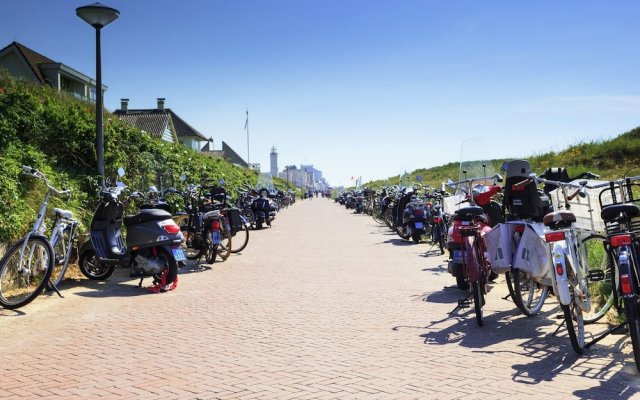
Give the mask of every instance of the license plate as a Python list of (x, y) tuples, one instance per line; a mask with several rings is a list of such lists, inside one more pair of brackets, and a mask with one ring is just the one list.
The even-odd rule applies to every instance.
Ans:
[(462, 250), (454, 250), (453, 253), (453, 263), (460, 264), (464, 263), (463, 262), (463, 254)]
[(175, 261), (179, 262), (182, 261), (186, 261), (186, 257), (184, 252), (182, 248), (172, 248), (172, 253), (175, 260)]
[(220, 234), (220, 232), (216, 230), (213, 230), (211, 234), (212, 236), (212, 243), (217, 245), (221, 243)]
[(415, 229), (418, 230), (424, 229), (424, 223), (422, 222), (415, 222)]

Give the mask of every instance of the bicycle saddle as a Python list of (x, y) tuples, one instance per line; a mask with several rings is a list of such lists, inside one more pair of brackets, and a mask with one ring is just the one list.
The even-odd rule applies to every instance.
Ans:
[(572, 212), (566, 211), (555, 211), (557, 212), (552, 212), (545, 215), (543, 219), (543, 225), (550, 227), (561, 225), (569, 225), (572, 223), (576, 222), (576, 217)]
[(73, 216), (71, 211), (66, 210), (58, 208), (54, 208), (54, 213), (59, 215), (63, 218), (67, 219), (71, 219)]

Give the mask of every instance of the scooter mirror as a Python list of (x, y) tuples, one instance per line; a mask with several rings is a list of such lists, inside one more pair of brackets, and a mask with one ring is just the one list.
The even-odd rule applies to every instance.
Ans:
[(496, 173), (494, 177), (495, 178), (497, 182), (503, 182), (503, 179), (501, 175), (497, 173)]
[(184, 182), (185, 182), (187, 178), (185, 174), (182, 174), (180, 178), (181, 181)]
[(225, 180), (224, 179), (220, 179), (219, 181), (219, 185), (222, 186), (225, 184)]
[(121, 177), (125, 175), (125, 172), (124, 168), (120, 167), (117, 169), (117, 173), (119, 177)]

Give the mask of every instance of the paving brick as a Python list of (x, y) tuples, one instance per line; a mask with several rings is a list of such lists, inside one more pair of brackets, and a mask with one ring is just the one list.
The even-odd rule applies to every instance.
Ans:
[[(494, 285), (486, 300), (484, 327), (477, 327), (471, 308), (449, 315), (463, 294), (456, 289), (443, 289), (456, 285), (440, 255), (425, 256), (429, 244), (410, 245), (366, 216), (354, 214), (328, 200), (317, 199), (296, 204), (279, 214), (272, 229), (251, 232), (249, 247), (241, 253), (200, 272), (181, 271), (179, 288), (172, 293), (150, 294), (120, 268), (106, 284), (82, 280), (63, 284), (64, 299), (44, 295), (23, 309), (23, 315), (0, 309), (0, 364), (3, 370), (0, 381), (3, 399), (63, 398), (131, 399), (319, 399), (527, 399), (533, 396), (559, 398), (640, 398), (640, 375), (635, 369), (628, 337), (609, 337), (577, 358), (564, 331), (551, 335), (561, 321), (553, 319), (558, 311), (551, 298), (540, 316), (527, 318), (520, 315), (511, 301), (501, 299), (507, 292), (503, 281)], [(590, 332), (601, 330), (601, 326), (587, 327)]]

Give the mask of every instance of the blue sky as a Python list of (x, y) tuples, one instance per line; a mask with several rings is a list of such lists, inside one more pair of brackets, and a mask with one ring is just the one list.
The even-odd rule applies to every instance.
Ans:
[[(154, 108), (157, 97), (166, 97), (166, 104), (198, 130), (214, 139), (217, 149), (223, 139), (246, 159), (245, 109), (250, 112), (250, 162), (261, 162), (263, 171), (268, 170), (270, 148), (275, 144), (279, 154), (279, 165), (310, 163), (322, 170), (331, 184), (351, 184), (351, 176), (362, 176), (365, 181), (459, 160), (461, 142), (470, 137), (484, 137), (492, 157), (518, 157), (559, 149), (581, 141), (609, 138), (640, 125), (640, 27), (640, 1), (527, 1), (231, 0), (225, 1), (105, 0), (105, 4), (120, 10), (121, 16), (102, 31), (103, 81), (108, 87), (104, 103), (109, 110), (118, 109), (122, 98), (130, 98), (130, 108)], [(91, 2), (36, 0), (3, 0), (0, 4), (0, 48), (14, 40), (90, 76), (95, 76), (95, 39), (93, 30), (75, 15), (75, 8)]]

